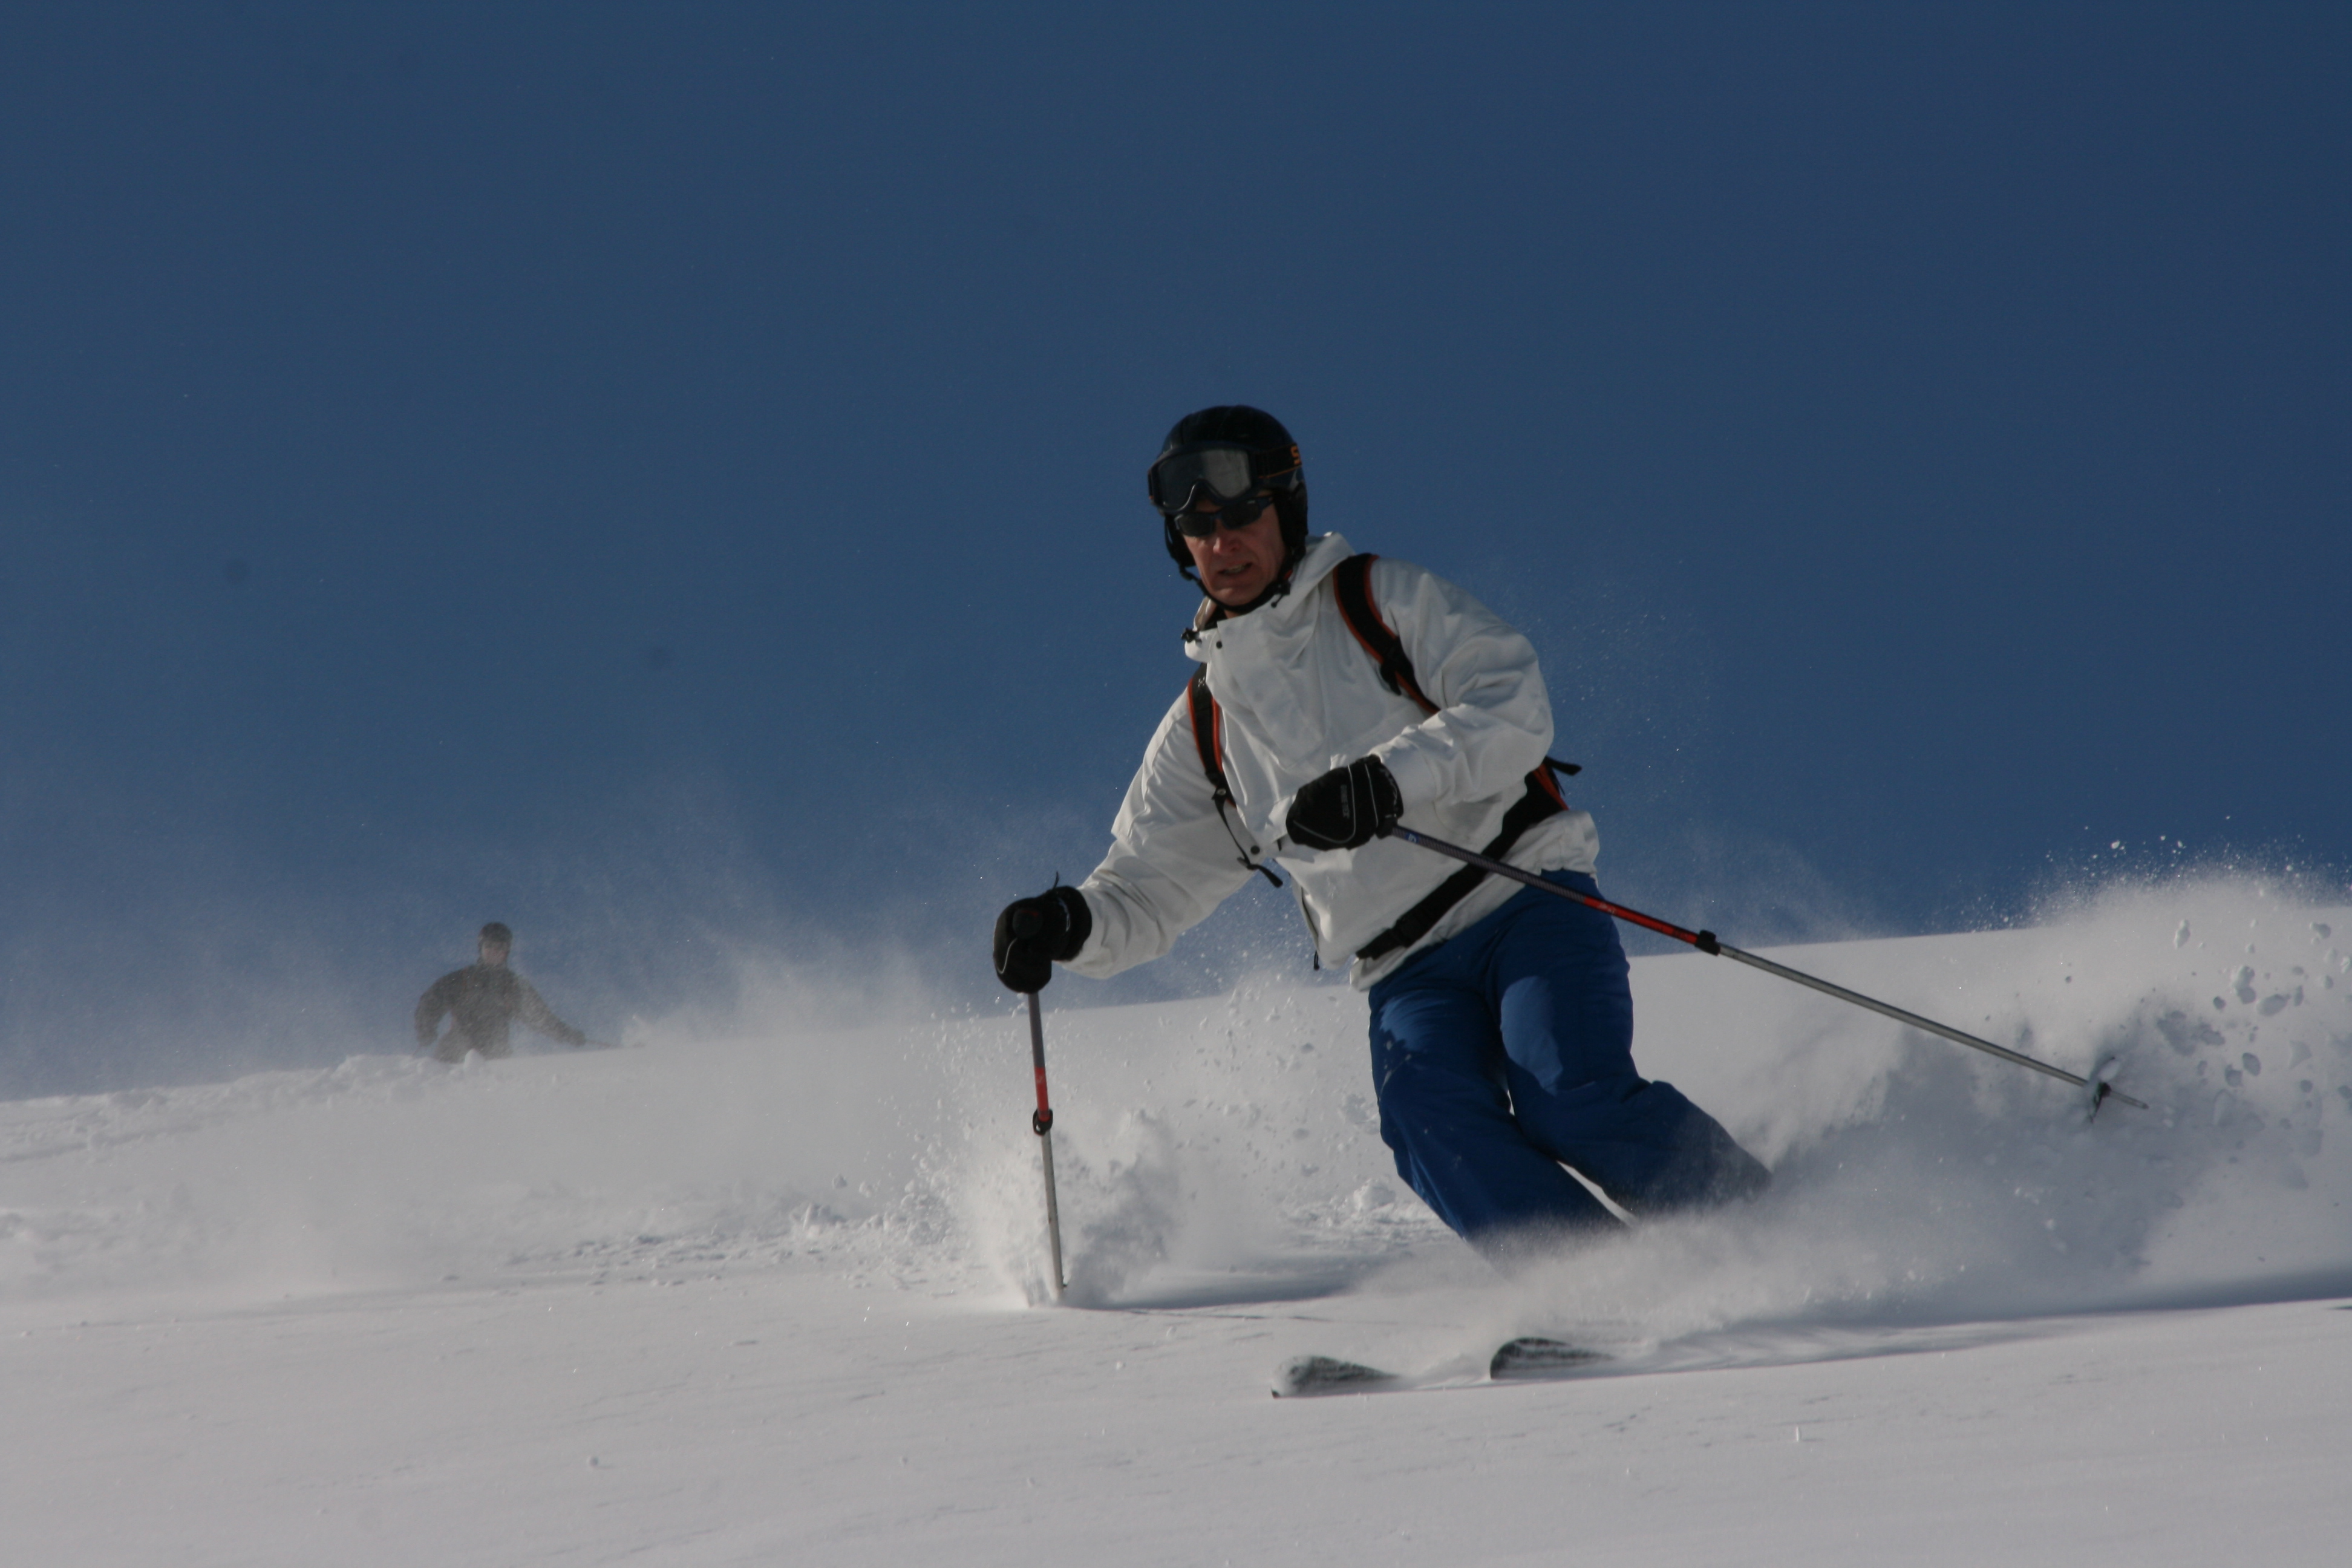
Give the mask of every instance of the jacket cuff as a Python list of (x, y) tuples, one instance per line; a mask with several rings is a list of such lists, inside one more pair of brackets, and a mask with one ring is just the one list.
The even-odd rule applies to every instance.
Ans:
[(1398, 746), (1391, 750), (1387, 748), (1376, 749), (1373, 753), (1387, 768), (1395, 781), (1405, 808), (1428, 805), (1436, 801), (1442, 793), (1443, 782), (1436, 763), (1419, 749), (1410, 746)]
[(1066, 922), (1066, 934), (1061, 947), (1051, 955), (1055, 961), (1067, 963), (1076, 958), (1091, 934), (1093, 923), (1090, 910), (1083, 894), (1075, 887), (1061, 886), (1052, 889), (1047, 896), (1055, 900), (1063, 908)]

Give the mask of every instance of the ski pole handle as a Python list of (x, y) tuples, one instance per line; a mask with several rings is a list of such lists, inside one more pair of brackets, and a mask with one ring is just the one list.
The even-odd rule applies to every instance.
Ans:
[(1044, 1056), (1040, 999), (1038, 992), (1025, 993), (1033, 1048), (1033, 1065), (1037, 1107), (1033, 1115), (1033, 1131), (1042, 1138), (1050, 1132), (1054, 1119), (1049, 1099)]

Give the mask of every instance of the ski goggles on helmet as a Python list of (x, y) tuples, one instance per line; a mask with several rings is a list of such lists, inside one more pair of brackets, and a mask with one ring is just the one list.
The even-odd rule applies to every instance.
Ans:
[[(1186, 535), (1204, 538), (1214, 532), (1221, 514), (1243, 502), (1298, 488), (1300, 459), (1296, 447), (1275, 450), (1255, 449), (1231, 443), (1199, 443), (1177, 448), (1158, 459), (1148, 472), (1148, 485), (1154, 506)], [(1203, 513), (1196, 509), (1212, 500), (1220, 508), (1220, 514)], [(1258, 509), (1250, 508), (1249, 516), (1254, 521)]]

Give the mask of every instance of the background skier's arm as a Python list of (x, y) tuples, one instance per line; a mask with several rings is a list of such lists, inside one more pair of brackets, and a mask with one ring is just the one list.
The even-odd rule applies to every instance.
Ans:
[[(1194, 742), (1188, 703), (1180, 696), (1160, 725), (1118, 812), (1110, 850), (1081, 886), (1094, 924), (1085, 946), (1066, 966), (1076, 973), (1100, 979), (1167, 953), (1182, 932), (1202, 919), (1253, 875), (1220, 816)], [(1234, 830), (1249, 837), (1234, 812)]]
[(422, 996), (414, 1015), (415, 1037), (420, 1048), (433, 1045), (437, 1037), (441, 1021), (450, 1009), (458, 973), (454, 973), (435, 982)]
[(585, 1033), (560, 1020), (528, 981), (517, 975), (519, 1001), (518, 1014), (521, 1021), (535, 1031), (569, 1046), (577, 1047), (587, 1043)]

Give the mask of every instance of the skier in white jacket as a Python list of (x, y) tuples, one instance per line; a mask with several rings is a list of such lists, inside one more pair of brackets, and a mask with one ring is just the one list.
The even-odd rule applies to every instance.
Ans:
[(1570, 1166), (1637, 1216), (1717, 1203), (1760, 1191), (1769, 1175), (1715, 1121), (1675, 1089), (1634, 1072), (1626, 963), (1612, 919), (1587, 907), (1469, 869), (1381, 833), (1400, 822), (1592, 894), (1597, 837), (1590, 816), (1565, 805), (1547, 755), (1553, 731), (1548, 696), (1531, 645), (1458, 587), (1402, 562), (1358, 556), (1339, 534), (1307, 535), (1307, 492), (1297, 447), (1271, 415), (1239, 405), (1206, 409), (1178, 422), (1149, 475), (1171, 556), (1207, 593), (1184, 643), (1201, 670), (1159, 726), (1115, 822), (1111, 848), (1086, 882), (1013, 902), (998, 920), (993, 950), (999, 978), (1017, 993), (1041, 989), (1055, 963), (1100, 978), (1157, 957), (1271, 859), (1289, 872), (1320, 957), (1351, 962), (1351, 983), (1370, 994), (1372, 1063), (1384, 1136), (1402, 1177), (1454, 1229), (1493, 1254), (1619, 1223), (1566, 1168)]

